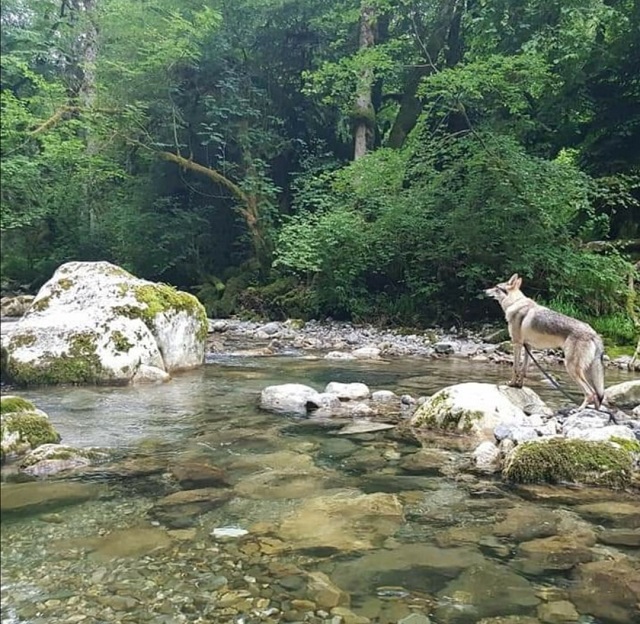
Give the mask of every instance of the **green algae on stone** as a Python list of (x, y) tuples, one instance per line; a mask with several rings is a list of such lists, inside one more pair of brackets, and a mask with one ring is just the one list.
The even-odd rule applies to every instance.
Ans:
[(33, 412), (37, 408), (30, 402), (22, 397), (11, 395), (0, 397), (0, 415), (6, 415), (10, 413), (23, 412)]
[(134, 346), (122, 332), (118, 330), (114, 330), (111, 334), (111, 342), (113, 343), (114, 347), (117, 352), (127, 352)]
[(473, 422), (479, 420), (483, 417), (482, 411), (476, 410), (452, 409), (449, 403), (450, 397), (446, 391), (440, 391), (419, 408), (414, 417), (414, 426), (421, 427), (437, 428), (447, 431), (456, 431), (460, 429), (465, 433), (470, 433), (473, 428)]
[[(49, 420), (45, 415), (35, 412), (14, 412), (1, 416), (0, 437), (3, 441), (3, 450), (7, 453), (15, 452), (19, 446), (26, 444), (32, 449), (36, 448), (42, 444), (55, 443), (60, 442), (60, 435), (55, 430)], [(11, 434), (16, 434), (15, 441), (12, 446), (5, 443), (5, 440), (12, 437)]]
[(18, 362), (10, 359), (7, 365), (7, 376), (15, 383), (21, 385), (51, 385), (69, 383), (96, 383), (101, 379), (102, 367), (99, 357), (96, 352), (98, 336), (92, 331), (84, 331), (71, 336), (69, 349), (67, 353), (55, 356), (46, 352), (36, 363)]
[(200, 326), (197, 332), (197, 339), (204, 341), (208, 334), (208, 323), (205, 309), (196, 297), (188, 293), (182, 292), (166, 284), (159, 283), (129, 286), (123, 284), (119, 286), (123, 294), (131, 290), (136, 300), (143, 306), (128, 305), (118, 306), (115, 311), (129, 318), (139, 318), (151, 329), (157, 315), (169, 311), (192, 313), (200, 321)]
[(626, 449), (606, 441), (590, 441), (562, 438), (552, 438), (547, 440), (525, 442), (517, 446), (509, 458), (502, 474), (509, 481), (517, 483), (557, 483), (566, 482), (599, 485), (618, 488), (626, 487), (631, 481), (633, 469), (633, 454)]

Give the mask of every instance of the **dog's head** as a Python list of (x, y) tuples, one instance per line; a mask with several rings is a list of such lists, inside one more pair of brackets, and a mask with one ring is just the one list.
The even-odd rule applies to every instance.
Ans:
[(500, 303), (512, 293), (519, 290), (523, 280), (517, 274), (513, 274), (507, 282), (500, 283), (493, 287), (485, 290), (484, 293), (488, 296), (495, 299)]

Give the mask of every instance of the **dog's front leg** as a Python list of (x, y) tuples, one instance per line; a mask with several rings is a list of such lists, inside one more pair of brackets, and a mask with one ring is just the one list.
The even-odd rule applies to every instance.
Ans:
[(513, 370), (511, 379), (508, 384), (509, 386), (521, 388), (523, 384), (522, 357), (523, 344), (513, 342), (513, 347), (514, 354), (513, 363)]

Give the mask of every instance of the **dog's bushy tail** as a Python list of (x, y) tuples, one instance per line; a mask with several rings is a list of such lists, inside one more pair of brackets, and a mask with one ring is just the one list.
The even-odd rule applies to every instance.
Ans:
[(587, 379), (595, 391), (597, 396), (598, 403), (598, 407), (603, 404), (605, 391), (604, 380), (604, 347), (601, 340), (599, 338), (594, 346), (595, 348), (595, 352), (587, 370)]

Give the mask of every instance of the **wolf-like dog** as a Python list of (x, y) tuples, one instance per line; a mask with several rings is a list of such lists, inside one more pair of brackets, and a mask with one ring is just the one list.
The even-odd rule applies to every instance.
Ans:
[(524, 346), (541, 349), (550, 348), (563, 348), (566, 370), (570, 376), (580, 387), (584, 394), (584, 400), (579, 409), (586, 407), (589, 403), (593, 403), (596, 409), (600, 409), (604, 398), (604, 366), (603, 361), (604, 349), (602, 340), (592, 327), (585, 323), (540, 305), (524, 295), (520, 289), (523, 280), (515, 273), (509, 280), (484, 291), (488, 295), (499, 302), (505, 314), (514, 350), (514, 359), (513, 372), (509, 385), (517, 387), (522, 387), (529, 363), (529, 355)]

